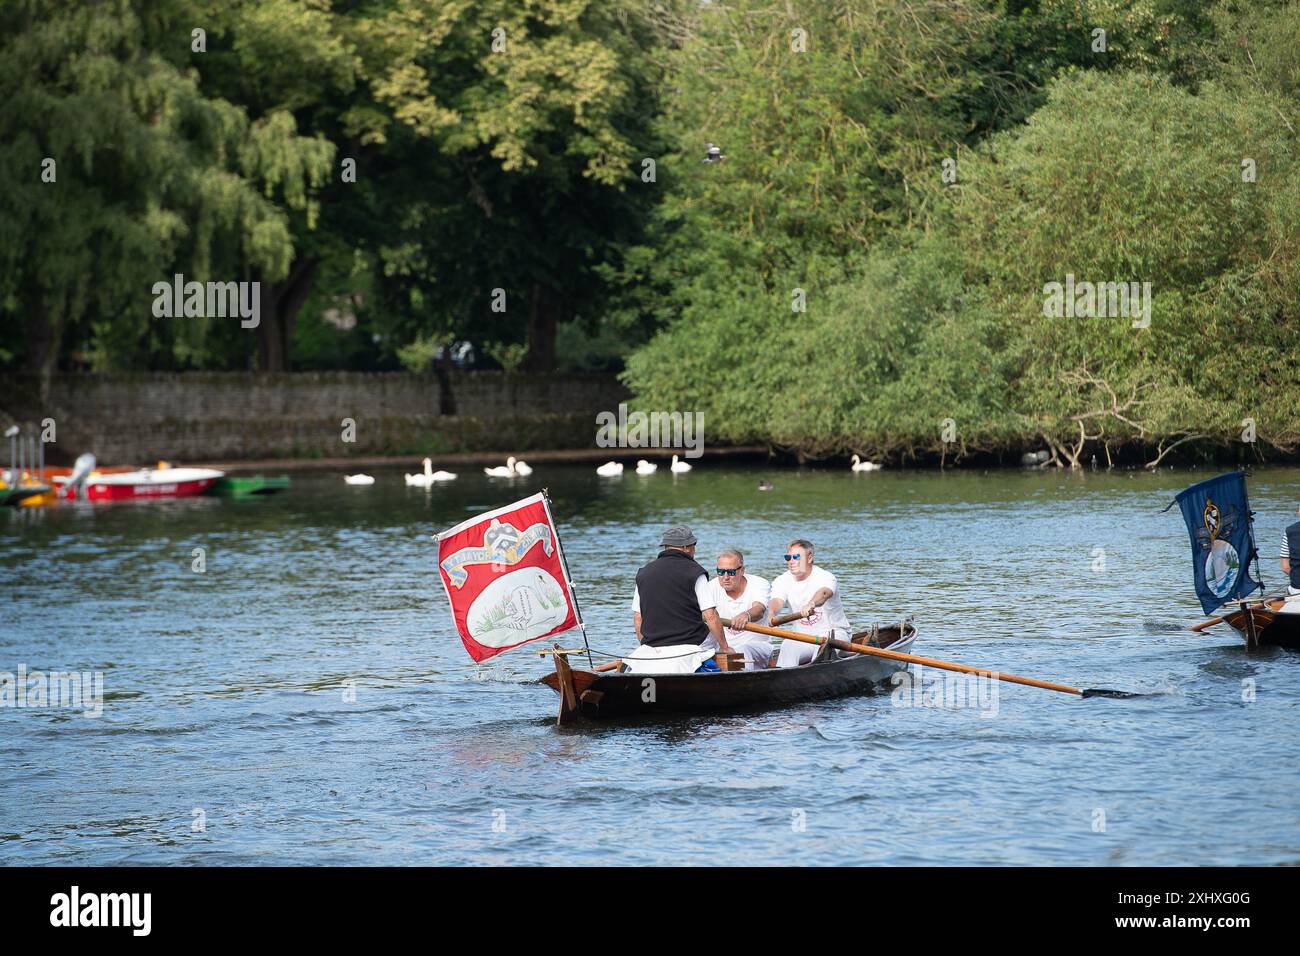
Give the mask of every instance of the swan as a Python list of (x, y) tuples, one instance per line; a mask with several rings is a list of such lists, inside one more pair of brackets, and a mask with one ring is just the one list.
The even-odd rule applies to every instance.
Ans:
[(522, 460), (520, 460), (514, 463), (514, 470), (517, 475), (524, 476), (530, 476), (534, 470)]
[(674, 455), (671, 462), (670, 469), (673, 474), (689, 472), (692, 468), (691, 465), (683, 461), (680, 461), (677, 455)]
[(366, 474), (356, 474), (352, 475), (344, 475), (344, 482), (349, 485), (373, 485), (375, 481), (374, 477)]
[(435, 482), (442, 482), (455, 480), (458, 475), (442, 470), (432, 473), (431, 480)]
[(483, 469), (485, 474), (490, 477), (512, 477), (516, 475), (515, 467), (516, 459), (513, 457), (508, 457), (506, 465)]
[(645, 475), (654, 474), (657, 470), (657, 465), (642, 459), (637, 462), (635, 472), (640, 475)]
[(505, 622), (505, 626), (515, 629), (521, 630), (527, 627), (531, 621), (534, 614), (534, 605), (536, 597), (530, 585), (522, 585), (513, 591), (508, 599), (508, 603), (511, 619)]
[(431, 459), (427, 457), (423, 459), (423, 465), (424, 469), (422, 473), (410, 474), (404, 475), (407, 486), (430, 487), (433, 481), (433, 473), (431, 467)]
[(599, 476), (606, 477), (616, 477), (622, 475), (624, 468), (623, 464), (615, 461), (610, 461), (596, 468), (596, 472)]
[(851, 460), (851, 471), (858, 472), (868, 472), (877, 470), (881, 470), (882, 466), (869, 461), (862, 461), (858, 455), (854, 454)]

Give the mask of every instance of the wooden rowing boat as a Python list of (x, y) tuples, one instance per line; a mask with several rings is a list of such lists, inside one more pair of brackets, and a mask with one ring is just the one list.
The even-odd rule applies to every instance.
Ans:
[(1287, 601), (1278, 597), (1260, 604), (1248, 605), (1244, 608), (1224, 615), (1223, 620), (1241, 633), (1247, 642), (1247, 646), (1276, 646), (1300, 650), (1300, 598)]
[[(564, 654), (556, 654), (556, 672), (542, 677), (542, 682), (561, 694), (561, 722), (574, 715), (596, 719), (659, 715), (669, 713), (752, 711), (811, 701), (873, 692), (888, 682), (891, 676), (908, 665), (903, 662), (857, 654), (832, 658), (827, 647), (814, 662), (797, 667), (649, 676), (601, 673), (570, 668)], [(879, 646), (909, 654), (918, 635), (914, 626), (909, 623), (879, 629)], [(571, 691), (565, 686), (566, 673), (571, 680)], [(565, 704), (571, 692), (572, 708)]]

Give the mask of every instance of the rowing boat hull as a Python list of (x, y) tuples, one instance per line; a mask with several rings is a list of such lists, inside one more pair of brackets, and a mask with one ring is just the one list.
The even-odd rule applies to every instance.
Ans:
[[(906, 663), (867, 655), (853, 654), (839, 659), (791, 668), (651, 676), (643, 675), (598, 674), (587, 671), (573, 670), (578, 715), (594, 719), (619, 718), (667, 714), (744, 712), (874, 692), (886, 684)], [(910, 654), (917, 633), (910, 625), (907, 633), (888, 648)], [(557, 692), (561, 690), (558, 674), (547, 674), (541, 681)]]
[[(1280, 600), (1274, 600), (1262, 605), (1251, 607), (1250, 611), (1260, 644), (1266, 646), (1276, 646), (1294, 649), (1300, 649), (1300, 601), (1285, 602)], [(1249, 628), (1245, 613), (1239, 610), (1223, 619), (1242, 634), (1249, 641)]]

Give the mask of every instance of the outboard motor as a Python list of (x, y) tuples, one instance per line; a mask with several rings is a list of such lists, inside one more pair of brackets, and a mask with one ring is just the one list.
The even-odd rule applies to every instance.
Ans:
[(16, 487), (19, 479), (19, 472), (17, 462), (17, 440), (20, 430), (17, 425), (13, 425), (4, 432), (4, 437), (9, 438), (10, 442), (11, 457), (10, 468), (7, 474), (7, 484), (11, 487)]
[(79, 498), (81, 494), (81, 489), (90, 473), (95, 469), (96, 459), (92, 453), (84, 453), (76, 459), (73, 470), (68, 480), (66, 495), (70, 498)]

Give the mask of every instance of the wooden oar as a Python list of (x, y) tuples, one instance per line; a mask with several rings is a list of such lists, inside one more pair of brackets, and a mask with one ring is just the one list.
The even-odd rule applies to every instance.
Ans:
[[(1228, 617), (1243, 612), (1240, 603), (1237, 608), (1225, 614), (1188, 626), (1187, 630), (1199, 632), (1209, 627), (1224, 622)], [(1270, 609), (1277, 610), (1277, 608), (1272, 606), (1274, 601), (1282, 603), (1300, 598), (1300, 594), (1281, 596), (1244, 602), (1246, 607), (1255, 607), (1270, 606)]]
[(800, 612), (796, 611), (777, 616), (770, 619), (770, 626), (776, 627), (802, 619), (804, 615)]
[(999, 679), (1003, 681), (1087, 697), (1093, 696), (1122, 698), (1142, 696), (1135, 693), (1104, 689), (1080, 689), (1067, 685), (1037, 680), (890, 650), (753, 624), (748, 624), (745, 629), (753, 632), (815, 645), (827, 644), (839, 650), (848, 651), (952, 671)]

